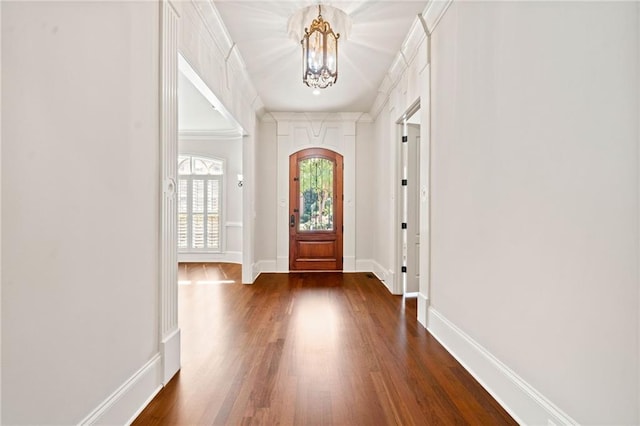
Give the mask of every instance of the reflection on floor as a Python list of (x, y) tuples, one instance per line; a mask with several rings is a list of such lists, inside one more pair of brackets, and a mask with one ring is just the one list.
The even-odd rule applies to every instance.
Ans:
[[(240, 284), (240, 266), (227, 264), (205, 265), (180, 265), (180, 280), (192, 282), (179, 287), (179, 322), (182, 332), (182, 370), (154, 399), (133, 424), (139, 425), (156, 424), (194, 425), (207, 424), (243, 425), (247, 424), (420, 425), (472, 424), (477, 425), (514, 425), (514, 421), (445, 349), (416, 321), (416, 300), (391, 295), (381, 282), (367, 273), (314, 273), (262, 274), (253, 285)], [(233, 280), (234, 284), (197, 284)]]
[(180, 263), (178, 270), (178, 285), (223, 284), (241, 283), (241, 265), (230, 263)]

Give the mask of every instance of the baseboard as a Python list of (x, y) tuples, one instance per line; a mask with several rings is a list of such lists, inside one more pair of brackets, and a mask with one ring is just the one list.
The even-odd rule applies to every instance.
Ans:
[(356, 261), (355, 257), (351, 256), (344, 256), (343, 259), (343, 272), (355, 272), (356, 270)]
[(168, 383), (171, 379), (179, 370), (181, 366), (180, 348), (181, 332), (179, 328), (170, 333), (170, 335), (163, 339), (161, 346), (161, 353), (163, 362), (162, 365), (162, 384), (164, 385)]
[(276, 271), (273, 272), (289, 272), (289, 260), (288, 256), (286, 257), (278, 257), (276, 261)]
[(499, 403), (519, 424), (556, 425), (574, 425), (578, 423), (567, 415), (484, 348), (434, 309), (429, 306), (428, 311), (428, 330)]
[(242, 264), (242, 252), (225, 252), (223, 253), (178, 253), (178, 261), (187, 263), (192, 262), (198, 262), (196, 263), (205, 262), (221, 262)]
[(160, 354), (157, 354), (149, 361), (85, 418), (78, 424), (85, 425), (102, 425), (131, 424), (139, 414), (162, 388), (162, 359)]
[(261, 260), (253, 264), (253, 280), (254, 282), (261, 273), (274, 273), (279, 272), (277, 266), (277, 260)]
[(260, 261), (259, 261), (252, 264), (252, 272), (251, 276), (252, 278), (252, 282), (255, 282), (261, 272), (260, 267)]
[(428, 312), (429, 302), (428, 297), (419, 292), (417, 303), (417, 320), (423, 327), (428, 328)]
[(389, 292), (393, 294), (393, 289), (394, 275), (393, 271), (383, 268), (376, 260), (371, 260), (372, 271), (376, 277), (388, 288)]
[(355, 271), (353, 272), (373, 272), (373, 261), (370, 259), (357, 259), (355, 262)]

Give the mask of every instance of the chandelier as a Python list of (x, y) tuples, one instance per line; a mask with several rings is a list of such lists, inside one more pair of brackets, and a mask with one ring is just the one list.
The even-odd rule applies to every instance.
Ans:
[(304, 29), (305, 33), (301, 42), (303, 54), (303, 81), (308, 87), (323, 89), (332, 85), (337, 81), (338, 73), (338, 41), (340, 34), (335, 34), (329, 23), (323, 19), (322, 14), (321, 6), (318, 4), (318, 17), (313, 20), (310, 27)]

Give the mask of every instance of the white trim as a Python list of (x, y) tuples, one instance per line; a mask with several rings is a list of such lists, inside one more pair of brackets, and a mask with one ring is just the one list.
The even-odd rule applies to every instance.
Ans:
[(423, 17), (431, 34), (433, 33), (442, 18), (450, 6), (453, 2), (453, 0), (430, 0), (422, 14)]
[[(1, 358), (2, 360), (1, 352), (2, 333), (1, 320), (2, 316), (1, 312), (2, 300), (2, 251), (1, 249), (2, 245), (2, 196), (1, 172), (2, 156), (2, 138), (1, 136), (2, 132), (0, 131), (0, 365), (2, 365)], [(1, 45), (2, 47), (1, 39), (2, 5), (0, 1), (0, 93), (2, 93), (1, 85), (2, 77), (1, 79), (2, 62)], [(1, 367), (0, 370), (0, 424), (2, 420), (2, 393), (1, 388), (2, 378)], [(0, 129), (2, 128), (2, 112), (1, 101), (0, 104)]]
[(209, 103), (232, 125), (235, 126), (235, 130), (228, 130), (229, 133), (234, 132), (236, 136), (234, 137), (242, 137), (244, 130), (240, 124), (226, 108), (219, 99), (193, 68), (182, 54), (178, 54), (178, 69), (196, 88)]
[[(179, 332), (178, 323), (177, 250), (177, 196), (178, 122), (177, 95), (178, 73), (178, 46), (179, 16), (172, 4), (167, 0), (162, 0), (161, 5), (161, 21), (160, 25), (161, 43), (161, 53), (160, 57), (161, 77), (160, 143), (161, 147), (160, 162), (161, 195), (160, 214), (159, 287), (159, 341), (163, 343)], [(176, 360), (163, 360), (162, 364), (173, 365)], [(159, 348), (161, 355), (165, 355), (165, 348), (162, 343)], [(177, 362), (179, 368), (180, 351), (178, 339)]]
[(353, 272), (373, 272), (373, 260), (369, 259), (357, 259), (355, 262), (355, 271)]
[(176, 373), (180, 370), (181, 364), (180, 350), (181, 346), (181, 330), (178, 328), (161, 342), (162, 367), (163, 369), (162, 384), (166, 385)]
[(235, 252), (227, 251), (229, 252), (215, 253), (178, 253), (178, 261), (182, 263), (197, 263), (218, 262), (222, 262), (242, 264), (242, 252)]
[(355, 272), (356, 268), (356, 261), (355, 256), (343, 256), (343, 272)]
[[(272, 121), (267, 117), (269, 116), (277, 122), (319, 122), (323, 123), (332, 122), (357, 122), (361, 120), (372, 120), (371, 116), (367, 115), (366, 113), (356, 112), (328, 113), (322, 112), (269, 112), (263, 117), (262, 121)], [(287, 133), (277, 133), (280, 134), (288, 134), (289, 128), (287, 127), (281, 127)], [(283, 124), (288, 125), (288, 123)]]
[(289, 270), (289, 260), (287, 255), (287, 257), (283, 256), (278, 256), (276, 260), (277, 270), (274, 272), (288, 272)]
[(221, 130), (180, 130), (178, 136), (180, 140), (186, 140), (184, 141), (193, 140), (234, 140), (241, 144), (242, 138), (242, 134), (236, 129), (225, 129)]
[(139, 414), (162, 388), (161, 378), (162, 370), (162, 359), (160, 353), (156, 355), (128, 379), (112, 394), (107, 398), (86, 417), (80, 421), (79, 425), (106, 424), (131, 424)]
[(423, 327), (428, 328), (428, 316), (429, 300), (427, 296), (421, 292), (418, 294), (417, 311), (417, 320)]
[(487, 350), (430, 306), (428, 310), (428, 330), (497, 401), (519, 424), (558, 425), (574, 425), (579, 424), (561, 410)]
[[(636, 113), (638, 114), (637, 125), (637, 138), (638, 136), (637, 146), (640, 146), (640, 82), (637, 86), (637, 104), (636, 102), (637, 109)], [(636, 72), (640, 72), (640, 30), (637, 33), (637, 67)], [(640, 150), (638, 150), (638, 157), (636, 161), (638, 190), (640, 191), (640, 167)], [(636, 196), (638, 197), (636, 205), (639, 223), (637, 229), (640, 231), (640, 192)], [(637, 327), (639, 335), (638, 338), (638, 353), (640, 353), (640, 316), (638, 316), (638, 322)], [(640, 3), (636, 3), (636, 10), (637, 18), (636, 22), (640, 23)], [(640, 369), (638, 369), (638, 374), (637, 381), (638, 387), (640, 390)], [(637, 311), (640, 311), (640, 293), (638, 299)], [(640, 392), (639, 391), (637, 402), (639, 408), (640, 406)], [(640, 287), (640, 275), (635, 279), (639, 280), (638, 284)], [(636, 236), (640, 242), (640, 233)], [(639, 256), (638, 262), (640, 265), (640, 258)], [(640, 251), (637, 255), (640, 256), (640, 255)]]
[[(423, 30), (420, 15), (413, 22), (402, 44), (400, 49), (388, 70), (380, 86), (376, 97), (369, 112), (370, 116), (377, 118), (379, 114), (388, 102), (395, 88), (401, 83), (406, 71), (418, 60), (420, 47), (426, 36)], [(453, 1), (454, 0), (430, 0), (421, 15), (431, 32), (433, 32)]]
[(260, 260), (254, 264), (253, 270), (254, 276), (254, 281), (262, 273), (275, 273), (282, 272), (277, 269), (277, 264), (276, 260)]
[(394, 272), (383, 267), (375, 260), (371, 260), (371, 264), (372, 268), (371, 269), (374, 274), (387, 288), (389, 292), (393, 294), (392, 287), (395, 276)]
[(232, 227), (238, 227), (242, 228), (243, 226), (242, 222), (225, 222), (224, 226), (227, 228)]

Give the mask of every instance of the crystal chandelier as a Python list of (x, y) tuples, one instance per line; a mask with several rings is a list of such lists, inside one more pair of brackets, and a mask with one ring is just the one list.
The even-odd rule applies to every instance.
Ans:
[(338, 40), (341, 34), (335, 34), (329, 23), (323, 19), (321, 12), (321, 6), (318, 4), (318, 17), (313, 20), (310, 27), (305, 29), (305, 35), (301, 41), (303, 53), (303, 82), (309, 87), (322, 89), (331, 86), (337, 81), (338, 73)]

